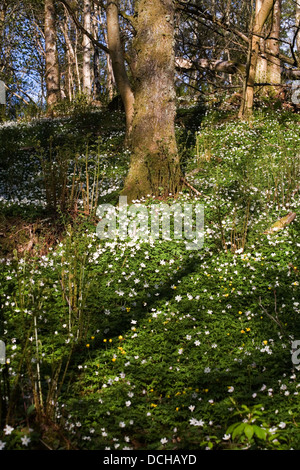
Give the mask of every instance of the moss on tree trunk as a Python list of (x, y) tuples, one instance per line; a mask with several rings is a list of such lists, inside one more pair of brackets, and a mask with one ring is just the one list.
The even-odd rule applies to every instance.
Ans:
[(172, 0), (140, 0), (138, 4), (137, 31), (133, 46), (136, 52), (135, 75), (135, 95), (134, 112), (131, 135), (131, 144), (132, 156), (129, 172), (125, 182), (123, 193), (130, 200), (137, 199), (148, 194), (165, 196), (170, 193), (175, 194), (180, 188), (180, 165), (175, 136), (174, 122), (175, 118), (175, 98), (174, 79), (175, 67), (174, 44), (174, 6)]

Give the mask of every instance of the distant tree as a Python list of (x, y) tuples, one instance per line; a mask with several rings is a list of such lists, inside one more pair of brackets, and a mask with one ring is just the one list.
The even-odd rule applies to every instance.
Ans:
[(57, 46), (56, 13), (54, 0), (45, 0), (45, 23), (44, 27), (45, 43), (45, 59), (46, 63), (45, 78), (47, 93), (47, 106), (50, 111), (56, 103), (60, 100), (60, 74), (57, 50)]
[(248, 118), (252, 115), (254, 99), (254, 87), (257, 68), (257, 64), (259, 57), (260, 40), (264, 26), (274, 6), (276, 0), (260, 0), (257, 4), (254, 17), (250, 41), (249, 42), (249, 50), (247, 64), (247, 72), (242, 102), (239, 115), (242, 118)]
[[(82, 67), (83, 87), (83, 93), (87, 95), (90, 99), (92, 92), (92, 67), (91, 69), (92, 46), (90, 38), (87, 35), (83, 34), (83, 63)], [(83, 9), (83, 25), (85, 30), (90, 33), (92, 32), (92, 23), (91, 10), (92, 6), (90, 0), (84, 0)]]

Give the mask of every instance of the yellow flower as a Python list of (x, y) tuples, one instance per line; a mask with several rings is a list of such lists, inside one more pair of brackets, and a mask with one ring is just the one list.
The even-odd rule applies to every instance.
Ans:
[(242, 311), (237, 312), (240, 314), (242, 314)]
[(109, 339), (110, 344), (112, 341), (112, 339)]
[(117, 338), (120, 340), (124, 339), (123, 338), (123, 336), (121, 335)]
[(112, 362), (115, 362), (116, 360), (116, 358), (114, 356), (112, 359)]
[(93, 336), (91, 336), (91, 338), (93, 341), (95, 337)]
[(86, 344), (86, 347), (89, 348), (90, 346), (90, 344)]
[(246, 332), (243, 330), (241, 330), (242, 335), (244, 333)]
[(103, 339), (103, 342), (107, 342), (107, 339)]
[(157, 404), (152, 403), (151, 406), (152, 407), (157, 407)]
[(129, 307), (126, 308), (127, 312), (128, 312), (132, 309)]
[(263, 342), (266, 346), (268, 341), (266, 340), (265, 340)]
[(251, 331), (250, 328), (246, 328), (246, 331)]

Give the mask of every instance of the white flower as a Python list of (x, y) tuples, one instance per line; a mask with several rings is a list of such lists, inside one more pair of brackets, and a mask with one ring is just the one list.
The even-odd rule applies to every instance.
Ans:
[(1, 441), (0, 442), (0, 450), (3, 450), (6, 444), (5, 442)]
[(6, 435), (10, 435), (14, 429), (14, 428), (8, 425), (6, 425), (4, 429), (5, 436)]
[(119, 426), (123, 428), (126, 426), (124, 422), (119, 422)]
[(284, 429), (286, 427), (286, 423), (282, 422), (278, 425), (281, 429)]
[(190, 424), (196, 426), (202, 426), (204, 425), (204, 421), (200, 419), (201, 420), (194, 419), (196, 418), (191, 418), (190, 420)]
[(168, 440), (167, 438), (163, 438), (160, 440), (161, 444), (165, 445), (163, 444), (165, 444), (169, 441)]
[(178, 294), (175, 298), (175, 299), (177, 302), (181, 301), (182, 297), (179, 295)]
[(228, 392), (231, 393), (234, 391), (234, 387), (233, 386), (229, 386), (231, 387), (228, 387)]
[(130, 399), (129, 401), (126, 401), (125, 404), (127, 407), (130, 407), (131, 403)]
[(27, 436), (26, 435), (22, 437), (21, 438), (22, 445), (27, 446), (28, 446), (29, 442), (30, 444), (31, 439)]
[(229, 440), (231, 436), (230, 434), (226, 434), (223, 436), (223, 440)]

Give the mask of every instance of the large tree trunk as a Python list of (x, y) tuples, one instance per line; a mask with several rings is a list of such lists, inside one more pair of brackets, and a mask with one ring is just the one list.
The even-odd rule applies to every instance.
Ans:
[(45, 41), (46, 74), (45, 81), (46, 81), (47, 99), (47, 107), (51, 110), (56, 103), (60, 100), (60, 76), (56, 42), (56, 20), (54, 0), (45, 0), (45, 23), (44, 27)]
[(134, 97), (125, 67), (125, 63), (121, 40), (120, 36), (118, 12), (119, 8), (119, 0), (109, 0), (107, 6), (106, 12), (107, 16), (107, 34), (108, 46), (114, 75), (117, 87), (121, 96), (124, 105), (126, 118), (126, 143), (130, 142), (129, 141), (132, 127), (132, 123), (134, 107)]
[(257, 65), (259, 54), (260, 37), (262, 33), (264, 25), (273, 7), (276, 0), (262, 0), (260, 10), (256, 11), (254, 21), (252, 33), (248, 66), (248, 73), (246, 79), (246, 84), (243, 98), (239, 115), (241, 119), (242, 118), (247, 119), (251, 117), (253, 111), (254, 95), (254, 88)]
[(136, 52), (135, 75), (135, 110), (131, 134), (132, 154), (130, 167), (123, 191), (130, 201), (147, 195), (166, 196), (170, 193), (176, 194), (180, 187), (181, 179), (179, 159), (176, 143), (174, 126), (175, 112), (175, 101), (174, 78), (175, 65), (174, 48), (174, 6), (172, 0), (140, 0), (138, 6), (136, 27), (137, 31), (133, 47)]
[[(90, 38), (85, 34), (83, 36), (83, 57), (82, 76), (82, 80), (83, 92), (89, 98), (91, 97), (92, 87), (92, 74), (91, 65), (92, 47)], [(83, 13), (83, 25), (86, 31), (91, 34), (91, 0), (84, 0)]]

